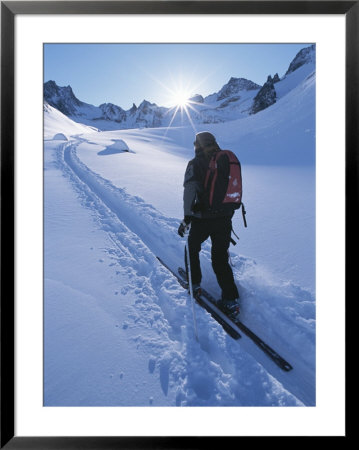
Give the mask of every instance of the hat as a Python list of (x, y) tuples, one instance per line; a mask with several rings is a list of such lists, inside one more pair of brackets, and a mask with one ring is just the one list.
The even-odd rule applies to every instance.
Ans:
[(201, 148), (217, 144), (215, 137), (210, 133), (205, 131), (204, 132), (200, 132), (196, 134), (194, 145), (197, 147), (201, 147)]

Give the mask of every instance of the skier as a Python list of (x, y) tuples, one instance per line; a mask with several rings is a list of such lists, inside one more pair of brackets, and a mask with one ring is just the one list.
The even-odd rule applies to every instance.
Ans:
[[(183, 196), (184, 208), (184, 218), (178, 229), (178, 233), (182, 238), (189, 228), (188, 242), (191, 276), (194, 296), (200, 292), (200, 284), (202, 278), (199, 255), (202, 243), (210, 237), (212, 243), (211, 252), (212, 266), (222, 292), (221, 299), (218, 300), (217, 305), (223, 312), (231, 318), (235, 318), (239, 313), (239, 294), (234, 279), (232, 270), (229, 261), (228, 249), (231, 241), (232, 219), (235, 210), (240, 206), (229, 203), (215, 209), (209, 207), (207, 190), (205, 186), (208, 167), (213, 156), (222, 151), (211, 133), (205, 131), (196, 134), (194, 143), (195, 157), (188, 163), (184, 178), (184, 192)], [(229, 163), (227, 158), (218, 158), (218, 178), (227, 176), (227, 185), (229, 174)], [(186, 260), (187, 274), (188, 269)]]

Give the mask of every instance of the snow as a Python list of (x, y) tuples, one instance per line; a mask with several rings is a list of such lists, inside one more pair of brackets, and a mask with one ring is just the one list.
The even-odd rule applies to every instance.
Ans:
[(63, 140), (67, 141), (68, 139), (68, 138), (65, 134), (61, 133), (56, 133), (58, 134), (54, 135), (53, 139), (56, 140)]
[(110, 155), (124, 152), (128, 152), (130, 151), (126, 143), (121, 139), (115, 139), (112, 144), (108, 146), (103, 150), (98, 153), (98, 155)]
[[(315, 339), (316, 317), (315, 294), (315, 77), (307, 73), (299, 76), (294, 72), (283, 81), (281, 97), (276, 104), (256, 115), (204, 127), (216, 135), (221, 147), (234, 150), (242, 163), (243, 197), (247, 212), (248, 228), (244, 228), (240, 212), (235, 215), (234, 228), (241, 240), (230, 250), (234, 273), (241, 297), (243, 321), (293, 365), (293, 372), (283, 372), (245, 336), (235, 342), (201, 307), (195, 306), (200, 342), (195, 341), (191, 301), (176, 280), (157, 260), (158, 255), (174, 270), (183, 265), (184, 240), (178, 236), (177, 229), (182, 218), (182, 186), (184, 173), (188, 160), (193, 157), (193, 138), (195, 131), (190, 126), (165, 128), (98, 131), (70, 120), (52, 107), (45, 112), (44, 198), (45, 208), (44, 276), (45, 306), (44, 405), (50, 406), (314, 406), (316, 401), (315, 372)], [(210, 262), (210, 244), (206, 242), (202, 250), (203, 285), (215, 296), (220, 295)], [(46, 140), (57, 132), (69, 136), (69, 141)]]
[(53, 139), (54, 136), (59, 133), (64, 134), (69, 136), (88, 132), (93, 131), (97, 131), (97, 128), (90, 126), (88, 126), (74, 122), (62, 113), (55, 108), (46, 103), (44, 105), (44, 121), (45, 125), (44, 130), (44, 137), (45, 141), (49, 139)]

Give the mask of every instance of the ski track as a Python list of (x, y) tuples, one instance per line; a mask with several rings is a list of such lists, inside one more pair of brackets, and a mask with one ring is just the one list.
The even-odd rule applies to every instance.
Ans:
[[(302, 333), (303, 346), (307, 346), (309, 354), (313, 354), (314, 339), (310, 342), (302, 329), (315, 327), (311, 320), (305, 321), (305, 311), (308, 307), (308, 318), (312, 317), (313, 304), (307, 293), (288, 283), (283, 294), (283, 286), (273, 286), (261, 281), (263, 274), (251, 259), (233, 256), (235, 278), (239, 280), (244, 322), (284, 356), (295, 367), (292, 372), (284, 373), (245, 336), (239, 341), (233, 341), (203, 309), (196, 307), (199, 336), (199, 345), (194, 338), (193, 319), (189, 297), (169, 272), (157, 262), (156, 255), (161, 257), (175, 269), (183, 264), (183, 240), (176, 239), (178, 219), (166, 217), (141, 198), (127, 194), (125, 189), (115, 187), (110, 182), (91, 170), (81, 162), (76, 153), (77, 146), (86, 140), (79, 137), (58, 147), (57, 160), (59, 167), (70, 179), (84, 206), (90, 208), (100, 228), (107, 232), (111, 246), (105, 249), (119, 273), (128, 275), (129, 284), (119, 287), (119, 294), (125, 296), (129, 290), (137, 294), (137, 299), (130, 311), (125, 326), (140, 332), (131, 335), (131, 339), (140, 346), (147, 348), (150, 355), (148, 366), (150, 372), (158, 371), (162, 390), (166, 396), (170, 390), (176, 389), (176, 406), (272, 406), (298, 406), (315, 404), (315, 376), (311, 361), (305, 361), (305, 350), (288, 348), (282, 337), (284, 331), (293, 328), (293, 332)], [(204, 279), (209, 278), (208, 288), (214, 294), (218, 294), (210, 263), (210, 246), (205, 244), (201, 256)], [(283, 312), (270, 309), (270, 297), (282, 300)], [(302, 316), (298, 316), (289, 300), (297, 295)], [(253, 398), (252, 384), (256, 386), (256, 398)], [(262, 392), (258, 391), (258, 386), (263, 386)], [(202, 351), (198, 353), (198, 344)]]

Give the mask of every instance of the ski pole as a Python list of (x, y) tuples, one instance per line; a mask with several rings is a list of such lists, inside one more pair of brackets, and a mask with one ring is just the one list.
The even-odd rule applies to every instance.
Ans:
[(186, 254), (188, 270), (188, 277), (192, 306), (193, 318), (195, 334), (196, 340), (199, 341), (196, 317), (194, 305), (193, 286), (192, 282), (191, 273), (190, 257), (189, 252), (189, 234), (188, 232), (186, 243)]

